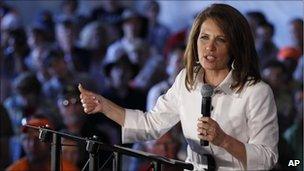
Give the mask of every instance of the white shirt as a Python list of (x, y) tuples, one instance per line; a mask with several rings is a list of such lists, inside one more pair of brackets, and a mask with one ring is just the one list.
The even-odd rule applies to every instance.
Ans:
[[(278, 138), (278, 129), (276, 107), (272, 91), (270, 87), (262, 81), (254, 85), (250, 86), (246, 84), (240, 94), (229, 88), (233, 80), (231, 71), (218, 87), (214, 91), (212, 98), (212, 105), (214, 108), (211, 113), (211, 118), (216, 121), (225, 133), (235, 138), (245, 144), (247, 159), (247, 170), (267, 170), (274, 166), (278, 159), (278, 152), (277, 148)], [(141, 111), (126, 109), (125, 123), (122, 129), (122, 139), (123, 143), (156, 139), (162, 135), (178, 122), (181, 121), (184, 136), (188, 144), (186, 161), (194, 164), (194, 170), (203, 170), (206, 166), (206, 160), (201, 154), (212, 154), (215, 159), (218, 170), (243, 170), (241, 163), (229, 153), (222, 148), (209, 143), (209, 146), (201, 146), (197, 130), (197, 121), (201, 114), (201, 104), (202, 98), (200, 92), (201, 83), (197, 81), (195, 90), (190, 92), (186, 89), (185, 82), (186, 71), (185, 69), (180, 72), (171, 88), (163, 95), (158, 100), (154, 108), (150, 111), (145, 113)]]

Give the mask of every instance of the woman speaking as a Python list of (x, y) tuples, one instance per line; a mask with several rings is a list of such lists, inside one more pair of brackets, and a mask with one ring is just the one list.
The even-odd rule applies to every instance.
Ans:
[[(270, 169), (274, 166), (278, 159), (277, 145), (278, 141), (278, 129), (276, 107), (271, 88), (261, 80), (258, 65), (258, 59), (250, 27), (244, 16), (237, 9), (225, 4), (214, 4), (201, 12), (196, 18), (192, 26), (184, 56), (185, 62), (185, 68), (180, 72), (171, 88), (163, 95), (159, 97), (154, 108), (148, 112), (126, 109), (119, 106), (99, 95), (85, 89), (79, 84), (80, 96), (86, 114), (102, 113), (122, 126), (122, 139), (124, 143), (157, 139), (177, 123), (181, 122), (183, 132), (188, 144), (186, 161), (193, 164), (195, 170), (203, 170), (207, 164), (205, 154), (212, 155), (216, 162), (216, 170), (265, 170)], [(205, 84), (213, 86), (211, 117), (202, 117), (201, 112), (201, 88)], [(210, 142), (208, 146), (200, 146), (201, 140)]]

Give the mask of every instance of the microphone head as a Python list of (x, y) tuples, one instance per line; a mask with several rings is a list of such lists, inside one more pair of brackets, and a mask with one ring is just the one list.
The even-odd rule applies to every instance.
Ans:
[(203, 98), (206, 97), (211, 97), (213, 93), (213, 87), (211, 85), (207, 84), (203, 84), (201, 88), (201, 94)]

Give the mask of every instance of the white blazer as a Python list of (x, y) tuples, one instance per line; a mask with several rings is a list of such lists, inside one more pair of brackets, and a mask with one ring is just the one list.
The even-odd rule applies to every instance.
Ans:
[[(247, 170), (267, 170), (273, 167), (278, 159), (278, 152), (277, 148), (278, 140), (278, 135), (277, 112), (272, 90), (267, 84), (262, 81), (250, 87), (247, 83), (239, 94), (230, 88), (233, 80), (231, 71), (218, 87), (215, 88), (212, 98), (212, 103), (213, 109), (211, 113), (211, 118), (215, 120), (225, 133), (235, 138), (245, 144), (247, 159)], [(214, 156), (218, 170), (243, 170), (242, 164), (228, 152), (222, 148), (209, 143), (209, 146), (201, 146), (197, 130), (197, 121), (201, 114), (201, 104), (202, 98), (200, 92), (201, 82), (196, 82), (196, 89), (190, 92), (186, 89), (185, 82), (186, 71), (184, 68), (179, 74), (171, 88), (163, 95), (159, 97), (155, 106), (151, 111), (143, 113), (142, 111), (126, 109), (126, 115), (124, 125), (122, 128), (122, 139), (123, 143), (129, 143), (139, 141), (144, 141), (158, 138), (165, 133), (178, 122), (181, 121), (182, 128), (184, 136), (188, 144), (186, 162), (191, 162), (194, 166), (194, 170), (203, 170), (206, 166), (206, 158), (201, 154), (210, 154)]]

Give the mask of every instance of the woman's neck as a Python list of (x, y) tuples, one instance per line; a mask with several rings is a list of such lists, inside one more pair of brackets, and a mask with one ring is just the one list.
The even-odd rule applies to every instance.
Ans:
[(215, 87), (217, 86), (225, 79), (229, 72), (229, 71), (228, 67), (227, 69), (219, 70), (205, 70), (204, 77), (204, 82), (210, 84), (210, 85)]

